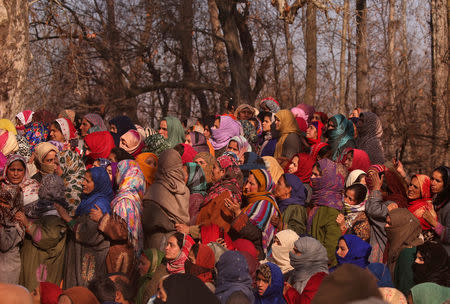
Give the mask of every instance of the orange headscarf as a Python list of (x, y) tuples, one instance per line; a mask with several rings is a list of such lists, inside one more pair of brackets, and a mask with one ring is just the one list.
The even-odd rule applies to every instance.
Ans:
[[(147, 187), (153, 183), (155, 175), (157, 170), (158, 158), (155, 154), (147, 152), (138, 155), (135, 160), (138, 164), (140, 168), (143, 173), (147, 183)], [(156, 164), (156, 166), (154, 167), (149, 165), (146, 161), (149, 157), (153, 158)]]

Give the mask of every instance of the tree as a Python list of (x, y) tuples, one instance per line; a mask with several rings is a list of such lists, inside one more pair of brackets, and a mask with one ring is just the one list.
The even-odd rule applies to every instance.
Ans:
[(357, 27), (356, 56), (356, 102), (357, 106), (365, 109), (369, 108), (369, 89), (368, 68), (369, 68), (367, 44), (367, 7), (366, 0), (356, 0), (356, 21)]

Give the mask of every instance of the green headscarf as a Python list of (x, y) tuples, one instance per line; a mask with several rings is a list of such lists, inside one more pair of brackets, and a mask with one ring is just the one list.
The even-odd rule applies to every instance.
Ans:
[(172, 148), (178, 144), (186, 142), (185, 141), (185, 132), (183, 127), (179, 119), (175, 117), (169, 116), (167, 116), (162, 119), (167, 122), (168, 140), (171, 149)]
[(163, 258), (164, 258), (164, 253), (154, 248), (150, 248), (143, 251), (143, 254), (147, 257), (150, 262), (150, 266), (148, 272), (143, 276), (139, 279), (139, 289), (137, 294), (135, 303), (138, 304), (146, 304), (142, 301), (144, 301), (144, 295), (146, 290), (147, 284), (151, 279), (157, 268), (161, 263)]
[(450, 287), (443, 286), (433, 283), (428, 282), (426, 283), (422, 283), (415, 286), (411, 289), (412, 296), (414, 304), (440, 304), (449, 299), (450, 299)]

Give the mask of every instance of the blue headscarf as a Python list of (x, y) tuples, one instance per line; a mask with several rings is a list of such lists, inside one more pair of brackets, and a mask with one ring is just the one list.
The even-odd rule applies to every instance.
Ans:
[(305, 201), (307, 197), (306, 191), (307, 191), (299, 177), (292, 174), (287, 173), (283, 175), (286, 181), (286, 186), (293, 188), (291, 192), (291, 197), (281, 201), (276, 201), (278, 202), (278, 206), (281, 212), (284, 212), (289, 205), (293, 205), (295, 204), (303, 206), (305, 205)]
[(371, 271), (373, 275), (377, 278), (377, 286), (380, 287), (387, 287), (394, 288), (394, 286), (389, 269), (387, 266), (381, 263), (370, 263), (367, 267), (367, 269)]
[(84, 194), (81, 195), (81, 202), (76, 211), (75, 215), (80, 216), (85, 214), (89, 214), (91, 209), (94, 209), (96, 205), (101, 209), (103, 213), (111, 213), (111, 207), (110, 203), (112, 200), (114, 195), (112, 190), (111, 181), (109, 176), (105, 168), (101, 167), (94, 167), (88, 170), (91, 174), (94, 185), (94, 190), (90, 193), (86, 195)]
[(343, 151), (347, 143), (354, 140), (354, 126), (352, 121), (346, 119), (344, 115), (338, 114), (329, 119), (335, 124), (335, 129), (326, 131), (326, 136), (328, 139), (328, 143), (331, 148), (333, 153), (332, 158), (333, 161), (336, 161)]
[(217, 271), (218, 271), (216, 289), (215, 294), (222, 304), (225, 304), (230, 296), (235, 292), (240, 291), (246, 295), (250, 303), (254, 303), (254, 296), (252, 290), (252, 279), (249, 273), (249, 270), (246, 258), (240, 253), (236, 251), (226, 251), (220, 258), (216, 265)]
[(267, 288), (263, 295), (261, 296), (257, 293), (255, 293), (255, 304), (284, 304), (286, 303), (283, 296), (284, 279), (280, 268), (276, 265), (269, 262), (265, 264), (268, 265), (270, 269), (271, 275), (271, 279), (270, 284)]
[(362, 268), (366, 268), (369, 264), (368, 259), (371, 253), (372, 248), (369, 243), (364, 241), (356, 235), (349, 234), (341, 237), (339, 241), (343, 238), (346, 243), (349, 250), (344, 258), (341, 257), (336, 254), (338, 265), (346, 264), (347, 263), (356, 265)]
[(239, 166), (242, 172), (244, 170), (249, 171), (255, 169), (266, 169), (266, 166), (263, 159), (255, 153), (253, 152), (245, 152), (244, 155), (244, 162), (243, 164)]

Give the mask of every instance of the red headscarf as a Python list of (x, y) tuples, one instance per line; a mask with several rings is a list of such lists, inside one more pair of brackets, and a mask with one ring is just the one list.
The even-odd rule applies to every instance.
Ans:
[(213, 277), (212, 270), (214, 269), (215, 263), (215, 256), (214, 252), (210, 247), (205, 244), (199, 244), (198, 252), (196, 257), (196, 261), (195, 265), (200, 267), (194, 268), (191, 270), (197, 270), (198, 273), (190, 273), (196, 276), (201, 280), (206, 283), (207, 282), (213, 282)]
[(309, 184), (312, 172), (312, 169), (315, 163), (315, 161), (313, 157), (309, 154), (304, 153), (300, 153), (295, 155), (288, 164), (284, 169), (285, 173), (288, 173), (289, 167), (292, 162), (292, 160), (295, 156), (299, 158), (298, 163), (298, 167), (297, 171), (293, 173), (295, 175), (300, 178), (301, 182), (305, 184)]
[(236, 250), (242, 252), (246, 252), (251, 255), (254, 259), (258, 260), (259, 251), (258, 253), (258, 251), (252, 242), (246, 239), (238, 239), (233, 242), (234, 248)]
[(299, 127), (299, 128), (302, 132), (306, 132), (307, 128), (307, 123), (304, 118), (300, 117), (296, 117), (295, 119)]
[(58, 303), (58, 299), (62, 292), (62, 289), (55, 284), (48, 282), (40, 282), (40, 303), (43, 304), (56, 304)]
[(422, 229), (423, 230), (427, 230), (432, 229), (430, 225), (422, 216), (423, 212), (428, 209), (432, 208), (431, 191), (431, 182), (430, 178), (426, 175), (420, 174), (415, 174), (411, 179), (415, 177), (418, 179), (420, 190), (420, 198), (416, 200), (409, 202), (408, 210), (412, 213), (419, 219)]
[(207, 244), (211, 242), (215, 242), (220, 238), (224, 239), (228, 249), (232, 251), (234, 247), (232, 241), (228, 234), (224, 231), (224, 229), (215, 224), (211, 224), (207, 225), (202, 225), (201, 228), (201, 240), (202, 244)]
[(312, 139), (308, 138), (307, 140), (309, 144), (313, 145), (317, 144), (321, 142), (321, 138), (324, 127), (324, 124), (320, 121), (315, 121), (310, 124), (311, 127), (311, 125), (315, 127), (317, 131), (317, 137), (316, 139)]
[(343, 165), (346, 160), (349, 153), (353, 151), (353, 155), (352, 166), (347, 170), (350, 172), (359, 169), (365, 171), (363, 172), (367, 172), (367, 171), (371, 165), (369, 157), (367, 153), (363, 150), (348, 148), (344, 153), (344, 155), (342, 161)]
[(328, 121), (328, 117), (326, 113), (322, 112), (317, 112), (313, 113), (316, 114), (320, 116), (321, 120), (322, 123), (326, 123)]
[(182, 156), (181, 155), (182, 163), (184, 164), (188, 162), (192, 162), (194, 161), (194, 157), (199, 153), (191, 146), (183, 143), (184, 144), (180, 144), (184, 147), (184, 152)]
[[(406, 191), (406, 185), (403, 179), (396, 171), (392, 169), (388, 169), (385, 165), (372, 165), (367, 172), (374, 170), (378, 173), (380, 172), (384, 172), (384, 179), (388, 189), (387, 197), (383, 198), (387, 201), (392, 201), (398, 204), (400, 208), (408, 208), (408, 203)], [(373, 189), (372, 181), (369, 174), (366, 178), (367, 187), (371, 190)]]
[(115, 146), (114, 140), (111, 134), (107, 131), (99, 131), (101, 132), (96, 132), (86, 135), (84, 138), (85, 143), (88, 147), (91, 153), (87, 156), (93, 160), (100, 158), (106, 158), (110, 155), (111, 151)]
[(314, 161), (317, 161), (317, 157), (319, 152), (323, 147), (328, 146), (328, 143), (323, 142), (319, 142), (311, 147), (311, 149), (310, 154)]

